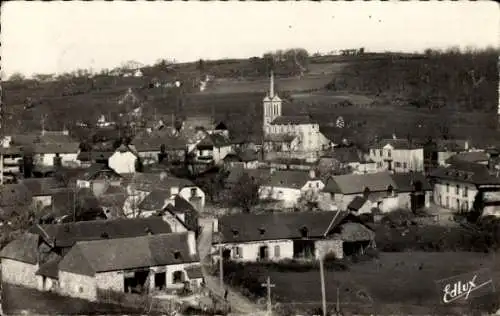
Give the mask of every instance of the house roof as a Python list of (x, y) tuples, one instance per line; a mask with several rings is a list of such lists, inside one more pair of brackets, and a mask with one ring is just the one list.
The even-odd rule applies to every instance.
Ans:
[(68, 253), (59, 264), (59, 270), (92, 276), (99, 272), (116, 271), (138, 268), (187, 263), (199, 261), (199, 258), (190, 254), (188, 242), (188, 233), (171, 233), (167, 234), (151, 235), (131, 238), (111, 239), (107, 239), (92, 241), (86, 241), (78, 242)]
[(487, 154), (489, 153), (476, 151), (477, 152), (465, 152), (459, 153), (451, 157), (446, 160), (447, 163), (460, 162), (466, 162), (473, 163), (484, 162), (489, 160), (489, 155)]
[(219, 224), (224, 243), (231, 243), (255, 241), (266, 240), (276, 240), (302, 238), (302, 229), (307, 228), (307, 237), (314, 238), (318, 238), (323, 236), (340, 223), (347, 213), (338, 211), (320, 211), (316, 212), (269, 213), (265, 214), (239, 214), (222, 216), (219, 220)]
[(151, 173), (135, 173), (130, 181), (129, 185), (134, 187), (139, 190), (146, 191), (152, 191), (155, 189), (160, 189), (169, 191), (173, 187), (178, 187), (179, 190), (185, 187), (191, 187), (196, 185), (193, 182), (187, 179), (175, 177), (170, 175)]
[(145, 211), (153, 211), (162, 209), (165, 205), (166, 201), (171, 197), (170, 191), (158, 189), (155, 189), (146, 196), (138, 206), (139, 209)]
[(220, 134), (209, 134), (197, 144), (197, 148), (204, 147), (214, 147), (218, 148), (231, 145), (233, 143), (232, 142), (229, 137), (224, 136), (226, 135)]
[(77, 157), (77, 160), (82, 161), (93, 161), (91, 162), (98, 160), (106, 160), (113, 155), (114, 151), (91, 151), (89, 152), (80, 152)]
[(3, 258), (19, 261), (26, 263), (33, 264), (37, 264), (38, 260), (38, 250), (39, 236), (32, 233), (26, 232), (19, 237), (8, 244), (2, 249), (0, 253), (0, 257)]
[(347, 209), (352, 210), (359, 211), (368, 200), (365, 197), (361, 196), (355, 196), (353, 200), (348, 204)]
[(47, 277), (54, 279), (58, 279), (58, 274), (59, 270), (58, 266), (63, 257), (59, 256), (58, 256), (41, 265), (35, 274)]
[(451, 180), (460, 182), (476, 184), (476, 185), (491, 184), (500, 184), (500, 178), (490, 174), (488, 167), (485, 165), (461, 161), (461, 162), (456, 161), (447, 167), (439, 167), (434, 170), (430, 175), (430, 177), (434, 178)]
[(364, 225), (360, 223), (350, 222), (346, 222), (340, 226), (340, 235), (341, 239), (345, 242), (349, 242), (366, 241), (373, 240), (375, 237), (375, 233), (370, 229)]
[[(150, 231), (154, 234), (162, 234), (171, 232), (170, 225), (158, 217), (149, 217), (147, 218), (136, 218), (130, 219), (126, 218), (122, 218), (110, 220), (100, 220), (76, 222), (60, 224), (41, 225), (42, 229), (55, 241), (56, 246), (61, 247), (72, 247), (77, 241), (99, 240), (105, 238), (103, 234), (107, 234), (109, 239), (136, 237), (145, 235)], [(40, 229), (36, 226), (32, 226), (29, 231), (33, 233), (40, 233)]]
[(358, 148), (354, 147), (338, 147), (340, 148), (336, 148), (330, 152), (326, 155), (322, 156), (325, 158), (332, 158), (342, 163), (361, 162), (363, 159), (362, 154)]
[(414, 183), (420, 182), (423, 191), (432, 191), (432, 187), (430, 183), (425, 176), (421, 173), (413, 172), (408, 173), (396, 173), (391, 175), (392, 178), (396, 185), (395, 188), (398, 192), (411, 192), (415, 190)]
[(395, 149), (412, 149), (423, 148), (423, 147), (407, 139), (382, 139), (373, 146), (372, 148), (380, 148), (380, 149), (386, 146), (386, 145), (390, 145)]
[(50, 177), (51, 178), (32, 178), (24, 179), (21, 183), (27, 187), (30, 192), (32, 196), (50, 196), (54, 193), (56, 189), (60, 189), (64, 187), (62, 183), (54, 178)]
[(22, 147), (20, 146), (12, 146), (6, 147), (0, 146), (0, 154), (7, 155), (21, 155), (22, 153)]
[(31, 202), (32, 196), (27, 186), (20, 183), (15, 184), (6, 184), (0, 187), (0, 207), (13, 206), (25, 205)]
[(320, 180), (317, 178), (311, 178), (309, 171), (293, 170), (275, 170), (271, 175), (263, 184), (264, 185), (275, 187), (289, 188), (296, 189), (301, 189), (309, 181), (316, 180)]
[(390, 185), (396, 190), (396, 185), (389, 172), (378, 172), (380, 173), (364, 174), (351, 174), (335, 176), (329, 178), (323, 191), (333, 193), (350, 194), (363, 193), (367, 187), (372, 192), (388, 191), (387, 190)]
[(245, 173), (249, 175), (251, 179), (252, 178), (260, 182), (261, 181), (265, 181), (270, 175), (270, 170), (268, 169), (260, 169), (262, 168), (254, 169), (245, 169), (241, 166), (233, 166), (229, 171), (229, 173), (226, 179), (226, 183), (231, 184), (236, 184)]
[(467, 140), (457, 140), (455, 139), (451, 140), (447, 140), (441, 139), (436, 141), (436, 149), (439, 151), (444, 151), (459, 152), (468, 150), (468, 149), (471, 145), (469, 141)]
[(56, 153), (62, 153), (60, 154), (69, 153), (74, 153), (76, 154), (79, 150), (80, 144), (76, 142), (70, 142), (72, 143), (67, 142), (69, 143), (36, 143), (32, 144), (33, 151), (35, 154)]
[(230, 153), (225, 156), (223, 160), (225, 161), (229, 161), (229, 160), (233, 161), (246, 162), (257, 161), (258, 159), (258, 153), (252, 150), (245, 150), (239, 153)]
[(301, 115), (299, 116), (280, 116), (274, 119), (271, 123), (273, 125), (289, 125), (312, 124), (316, 124), (316, 123), (310, 116), (306, 115)]
[(118, 176), (120, 175), (110, 168), (105, 165), (107, 164), (97, 163), (93, 163), (91, 166), (84, 170), (78, 178), (80, 180), (84, 180), (88, 181), (94, 179), (94, 178), (98, 173), (103, 172), (110, 173), (114, 175), (114, 176)]

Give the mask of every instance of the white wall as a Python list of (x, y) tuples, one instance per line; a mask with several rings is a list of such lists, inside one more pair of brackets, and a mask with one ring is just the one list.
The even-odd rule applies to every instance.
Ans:
[[(375, 148), (370, 149), (370, 153), (369, 158), (378, 164), (378, 169), (383, 170), (387, 169), (387, 163), (384, 159), (392, 158), (392, 170), (396, 172), (405, 172), (412, 171), (419, 172), (423, 171), (423, 148), (411, 149), (394, 149), (389, 143), (382, 148), (383, 149)], [(380, 150), (382, 150), (382, 155), (380, 155)], [(398, 162), (400, 165), (396, 166)], [(406, 169), (404, 165), (404, 164), (406, 164)]]
[[(434, 185), (434, 203), (446, 209), (459, 210), (458, 206), (465, 208), (468, 210), (472, 209), (473, 202), (478, 191), (475, 185), (467, 183), (459, 182), (450, 180), (446, 180), (436, 179), (436, 183)], [(456, 189), (456, 185), (460, 186), (459, 187), (459, 191), (457, 195)], [(457, 198), (458, 202), (459, 205), (457, 205)]]
[[(262, 246), (268, 246), (269, 259), (273, 260), (292, 259), (294, 254), (293, 241), (291, 240), (269, 240), (265, 241), (252, 242), (238, 243), (229, 243), (223, 244), (223, 248), (231, 250), (231, 260), (238, 261), (257, 261), (259, 257), (259, 248)], [(241, 248), (240, 252), (242, 256), (241, 258), (234, 258), (235, 247), (239, 247)], [(275, 246), (279, 246), (279, 257), (276, 256), (275, 250), (276, 250)]]
[(124, 153), (117, 151), (108, 159), (109, 167), (119, 174), (130, 173), (135, 173), (135, 165), (137, 157), (129, 151), (123, 152)]
[(77, 274), (64, 271), (59, 271), (60, 294), (72, 297), (85, 299), (91, 301), (97, 301), (97, 292), (96, 290), (97, 286), (96, 280), (94, 277)]
[[(57, 155), (54, 153), (47, 153), (43, 154), (35, 154), (34, 157), (34, 161), (36, 165), (50, 166), (54, 166), (54, 159)], [(63, 166), (70, 166), (75, 163), (77, 163), (77, 160), (78, 152), (74, 152), (76, 153), (60, 153), (59, 155), (61, 159), (61, 162)]]
[(21, 285), (30, 288), (36, 289), (38, 286), (38, 282), (35, 274), (39, 267), (37, 264), (35, 265), (30, 264), (14, 260), (4, 258), (1, 260), (2, 282), (8, 283), (16, 285)]
[(97, 286), (100, 289), (117, 291), (122, 292), (124, 291), (124, 274), (120, 271), (112, 271), (110, 272), (105, 272), (97, 273), (95, 277)]
[[(58, 292), (59, 290), (59, 283), (57, 279), (53, 279), (48, 277), (40, 276), (42, 275), (37, 275), (38, 290), (41, 291), (51, 291)], [(45, 285), (44, 282), (44, 277), (45, 279)]]
[(264, 186), (260, 186), (259, 191), (259, 199), (263, 200), (270, 199), (276, 200), (278, 201), (282, 201), (284, 207), (292, 207), (296, 205), (298, 200), (302, 194), (301, 189), (296, 189), (280, 187)]

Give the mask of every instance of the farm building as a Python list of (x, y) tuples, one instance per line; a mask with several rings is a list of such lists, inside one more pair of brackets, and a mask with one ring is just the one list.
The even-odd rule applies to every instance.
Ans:
[(193, 232), (185, 232), (144, 236), (132, 238), (115, 239), (77, 242), (59, 264), (59, 276), (60, 292), (64, 295), (95, 301), (98, 299), (100, 290), (109, 290), (116, 292), (140, 293), (166, 289), (178, 289), (184, 287), (187, 281), (191, 287), (199, 287), (203, 279), (196, 247), (196, 240)]
[[(367, 228), (363, 226), (363, 228), (358, 227), (359, 223), (351, 223), (351, 219), (347, 212), (333, 211), (320, 212), (272, 213), (255, 215), (251, 214), (239, 214), (222, 216), (219, 220), (219, 230), (221, 234), (221, 240), (219, 244), (214, 244), (214, 247), (223, 246), (223, 257), (231, 260), (240, 261), (274, 260), (293, 259), (302, 259), (311, 260), (318, 259), (320, 255), (330, 253), (339, 259), (345, 256), (343, 246), (344, 242), (352, 243), (360, 242), (373, 246), (374, 232), (366, 232)], [(355, 231), (364, 232), (356, 237)]]

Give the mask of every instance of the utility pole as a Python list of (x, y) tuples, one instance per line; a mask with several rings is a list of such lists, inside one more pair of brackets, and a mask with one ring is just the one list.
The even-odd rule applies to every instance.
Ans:
[(275, 287), (275, 284), (272, 284), (270, 280), (270, 278), (268, 275), (266, 282), (261, 284), (262, 287), (266, 287), (267, 289), (267, 312), (268, 316), (270, 316), (272, 312), (271, 295), (271, 288)]
[(221, 289), (225, 288), (224, 287), (223, 272), (223, 247), (220, 239), (219, 244), (219, 269), (220, 271), (219, 276), (219, 280)]
[(326, 292), (325, 288), (324, 271), (324, 258), (323, 254), (321, 254), (319, 259), (320, 267), (320, 276), (321, 282), (322, 302), (322, 315), (325, 316), (327, 315), (326, 304)]

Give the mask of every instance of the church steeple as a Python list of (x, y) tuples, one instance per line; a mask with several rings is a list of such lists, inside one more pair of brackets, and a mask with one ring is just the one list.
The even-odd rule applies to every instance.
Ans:
[(270, 86), (269, 95), (271, 99), (274, 97), (274, 74), (272, 70), (271, 69), (270, 78)]

